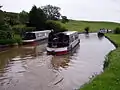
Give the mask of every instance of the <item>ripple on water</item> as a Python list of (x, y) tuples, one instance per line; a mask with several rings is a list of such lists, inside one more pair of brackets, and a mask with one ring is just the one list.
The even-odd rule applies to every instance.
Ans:
[(91, 34), (87, 35), (81, 34), (80, 37), (81, 41), (80, 45), (78, 45), (70, 55), (56, 56), (47, 55), (45, 50), (46, 44), (42, 44), (35, 46), (28, 46), (30, 47), (25, 46), (14, 48), (7, 51), (3, 53), (0, 53), (0, 90), (73, 90), (80, 87), (82, 85), (87, 82), (97, 74), (101, 73), (103, 70), (103, 64), (105, 55), (115, 48), (106, 38), (99, 39), (96, 34)]

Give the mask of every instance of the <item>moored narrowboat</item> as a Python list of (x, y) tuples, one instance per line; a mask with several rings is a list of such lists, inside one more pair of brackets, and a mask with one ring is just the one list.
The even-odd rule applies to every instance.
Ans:
[(43, 31), (38, 31), (30, 32), (26, 32), (23, 37), (23, 42), (22, 40), (23, 44), (33, 44), (37, 42), (38, 41), (45, 39), (47, 39), (49, 34), (51, 31), (52, 30), (45, 30)]

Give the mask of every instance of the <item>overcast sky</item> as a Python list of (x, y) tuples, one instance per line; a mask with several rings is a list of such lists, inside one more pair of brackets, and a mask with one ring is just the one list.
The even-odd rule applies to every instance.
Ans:
[(66, 15), (68, 18), (78, 20), (91, 20), (108, 21), (113, 21), (120, 22), (120, 0), (0, 0), (0, 4), (3, 5), (2, 10), (12, 12), (20, 12), (23, 11), (21, 10), (30, 11), (31, 7), (34, 5), (38, 6), (38, 7), (49, 4), (58, 6), (62, 9), (61, 10), (62, 15)]

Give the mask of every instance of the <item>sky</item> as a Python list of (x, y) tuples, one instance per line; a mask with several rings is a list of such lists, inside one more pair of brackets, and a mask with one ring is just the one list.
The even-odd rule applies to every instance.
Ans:
[(34, 4), (35, 5), (38, 7), (39, 7), (50, 4), (53, 5), (57, 6), (61, 8), (61, 11), (60, 11), (62, 15), (66, 16), (70, 19), (79, 20), (98, 21), (105, 21), (120, 22), (120, 0), (0, 0), (0, 5), (3, 5), (2, 10), (10, 12), (21, 12), (23, 10), (27, 11), (28, 13)]

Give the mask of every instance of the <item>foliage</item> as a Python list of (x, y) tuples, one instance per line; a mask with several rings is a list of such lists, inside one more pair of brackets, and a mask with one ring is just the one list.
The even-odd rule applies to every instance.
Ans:
[(63, 25), (58, 22), (52, 20), (48, 20), (46, 23), (47, 29), (54, 30), (54, 32), (60, 32), (68, 30), (63, 26)]
[(0, 45), (12, 45), (17, 42), (13, 39), (0, 39)]
[(0, 25), (4, 23), (4, 14), (2, 10), (0, 10)]
[(21, 24), (25, 24), (29, 21), (28, 18), (28, 13), (27, 12), (23, 10), (23, 11), (19, 13), (19, 20)]
[(65, 23), (69, 22), (68, 18), (67, 20), (67, 16), (60, 16), (62, 17), (62, 21), (60, 22)]
[(1, 8), (2, 8), (1, 4), (0, 7)]
[(120, 27), (116, 27), (118, 28), (115, 28), (114, 33), (116, 34), (120, 34)]
[(10, 25), (6, 24), (1, 24), (0, 26), (0, 30), (7, 31), (12, 31), (12, 29)]
[(22, 45), (22, 39), (20, 35), (16, 35), (15, 33), (14, 38), (14, 39), (16, 42), (17, 43), (20, 45)]
[(29, 15), (29, 19), (30, 27), (36, 27), (36, 29), (40, 30), (41, 29), (45, 29), (46, 16), (41, 8), (37, 8), (36, 6), (33, 6), (31, 10), (31, 12), (30, 10), (28, 17)]
[(12, 25), (10, 26), (16, 25), (20, 23), (19, 18), (19, 14), (17, 13), (8, 12), (4, 12), (4, 20), (7, 24)]
[(89, 32), (89, 27), (85, 27), (84, 31), (85, 29), (85, 32)]
[(49, 5), (45, 5), (47, 6), (42, 6), (42, 8), (47, 17), (48, 20), (58, 20), (60, 17), (61, 16), (60, 11), (60, 7)]
[(24, 25), (16, 25), (12, 27), (12, 29), (14, 32), (14, 33), (22, 36), (24, 33), (25, 32), (30, 32), (35, 30), (35, 27), (27, 27)]
[(0, 30), (0, 39), (12, 39), (13, 37), (13, 36), (12, 32), (8, 31), (6, 31)]
[(12, 39), (13, 37), (13, 33), (10, 25), (6, 24), (1, 24), (0, 27), (0, 39)]

